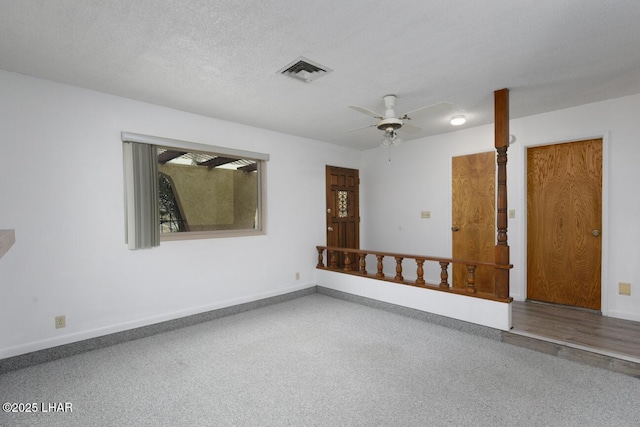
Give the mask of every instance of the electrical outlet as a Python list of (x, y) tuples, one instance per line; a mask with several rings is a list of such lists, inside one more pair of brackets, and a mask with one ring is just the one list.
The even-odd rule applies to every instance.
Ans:
[(55, 328), (58, 329), (66, 327), (66, 319), (65, 315), (55, 316)]
[(631, 284), (627, 282), (619, 282), (619, 294), (622, 295), (631, 295)]
[(421, 211), (421, 218), (423, 219), (427, 219), (431, 218), (431, 212), (429, 211)]
[(295, 273), (295, 278), (296, 280), (300, 280), (300, 273), (298, 272)]

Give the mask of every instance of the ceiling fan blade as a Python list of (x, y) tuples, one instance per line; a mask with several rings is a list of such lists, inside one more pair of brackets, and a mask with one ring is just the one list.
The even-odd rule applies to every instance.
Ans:
[(404, 123), (400, 129), (400, 130), (405, 132), (408, 133), (416, 133), (421, 131), (422, 129), (416, 126), (411, 125), (406, 123)]
[(448, 102), (444, 102), (442, 103), (435, 104), (428, 106), (423, 107), (407, 112), (399, 117), (403, 119), (414, 117), (419, 115), (430, 114), (434, 114), (440, 112), (445, 111), (451, 108), (452, 104)]
[(376, 126), (376, 124), (372, 124), (367, 126), (355, 128), (343, 131), (340, 133), (347, 133), (359, 130), (365, 129)]
[(370, 110), (364, 107), (354, 105), (350, 105), (349, 108), (351, 108), (355, 110), (360, 112), (378, 119), (383, 119), (383, 116), (380, 114)]

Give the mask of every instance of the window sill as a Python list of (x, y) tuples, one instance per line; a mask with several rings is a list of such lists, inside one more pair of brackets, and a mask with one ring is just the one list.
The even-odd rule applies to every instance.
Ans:
[(250, 230), (223, 230), (217, 231), (195, 232), (181, 232), (161, 234), (160, 239), (161, 242), (173, 241), (190, 240), (204, 239), (227, 238), (236, 237), (259, 236), (266, 235), (265, 230), (256, 230), (252, 229)]

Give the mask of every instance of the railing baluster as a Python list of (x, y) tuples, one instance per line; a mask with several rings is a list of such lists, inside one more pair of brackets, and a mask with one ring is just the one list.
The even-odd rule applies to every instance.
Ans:
[(351, 260), (349, 256), (351, 254), (347, 251), (344, 251), (344, 271), (351, 271)]
[(329, 264), (330, 268), (335, 269), (337, 268), (337, 263), (336, 254), (334, 250), (330, 250), (329, 252), (330, 256), (330, 260)]
[(425, 284), (424, 276), (424, 272), (423, 265), (425, 261), (424, 259), (416, 259), (417, 267), (417, 278), (415, 282), (417, 284), (421, 284), (419, 285)]
[(366, 253), (358, 253), (359, 259), (360, 260), (359, 265), (359, 272), (364, 275), (367, 275), (366, 266)]
[(467, 279), (467, 287), (466, 289), (467, 293), (476, 293), (475, 282), (475, 272), (476, 266), (474, 265), (467, 265), (468, 276)]
[(376, 255), (377, 261), (377, 270), (376, 277), (383, 278), (385, 277), (383, 270), (383, 255)]
[(318, 263), (316, 267), (319, 268), (323, 268), (324, 266), (324, 262), (323, 264), (324, 258), (324, 248), (318, 247), (317, 246), (318, 256)]
[(395, 257), (396, 263), (396, 275), (394, 278), (395, 281), (403, 281), (404, 279), (402, 275), (402, 263), (403, 257)]
[(449, 263), (447, 262), (441, 262), (443, 261), (439, 262), (441, 269), (441, 275), (440, 273), (441, 281), (439, 287), (443, 289), (447, 289), (449, 288), (448, 279), (448, 267)]

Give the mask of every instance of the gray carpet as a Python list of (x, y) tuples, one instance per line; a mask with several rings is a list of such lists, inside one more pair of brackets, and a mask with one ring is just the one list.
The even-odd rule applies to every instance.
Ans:
[(5, 426), (635, 426), (640, 424), (640, 380), (634, 378), (583, 365), (407, 317), (315, 293), (294, 300), (0, 375), (0, 402), (45, 403), (70, 402), (73, 412), (0, 413), (0, 425)]

